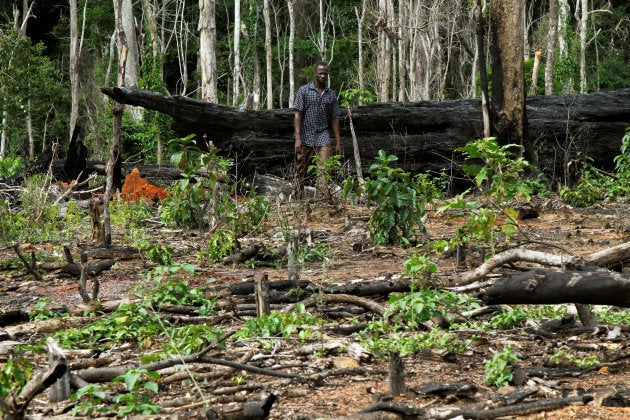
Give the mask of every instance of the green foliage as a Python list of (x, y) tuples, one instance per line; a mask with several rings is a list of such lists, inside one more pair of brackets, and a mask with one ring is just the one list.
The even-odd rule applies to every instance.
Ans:
[(102, 385), (96, 385), (92, 384), (78, 389), (77, 392), (70, 396), (70, 400), (76, 400), (77, 404), (73, 408), (71, 412), (73, 416), (79, 415), (90, 416), (94, 416), (98, 413), (104, 413), (109, 411), (109, 408), (103, 404), (107, 397), (107, 393), (110, 389), (110, 386)]
[(466, 296), (460, 295), (450, 291), (438, 289), (421, 289), (408, 293), (391, 293), (389, 300), (389, 305), (384, 314), (384, 318), (388, 320), (390, 324), (394, 329), (415, 330), (419, 328), (422, 323), (438, 315), (445, 315), (448, 308), (456, 308), (460, 309), (465, 306), (476, 306), (472, 299)]
[(142, 344), (144, 340), (160, 335), (163, 330), (159, 319), (153, 312), (148, 310), (144, 305), (136, 303), (127, 303), (122, 305), (109, 315), (83, 327), (60, 331), (53, 334), (53, 338), (63, 346), (67, 348), (92, 348), (97, 344), (101, 346), (111, 342), (122, 342), (129, 341)]
[(574, 365), (582, 369), (586, 369), (594, 366), (599, 364), (600, 362), (596, 355), (590, 355), (583, 357), (578, 357), (577, 355), (573, 354), (563, 347), (557, 349), (552, 356), (550, 356), (549, 360), (552, 364), (559, 365), (565, 365), (567, 364)]
[[(33, 44), (29, 37), (21, 36), (11, 21), (0, 29), (0, 62), (2, 66), (0, 73), (0, 108), (4, 112), (3, 127), (7, 140), (9, 154), (22, 155), (26, 153), (23, 141), (28, 138), (27, 117), (30, 116), (33, 137), (39, 141), (46, 140), (47, 144), (58, 142), (67, 135), (67, 120), (63, 112), (68, 97), (60, 82), (62, 78), (53, 61), (44, 54), (45, 46), (41, 43)], [(36, 150), (42, 150), (42, 143), (36, 144)], [(60, 131), (62, 121), (64, 131)]]
[(157, 405), (153, 404), (147, 392), (157, 394), (158, 392), (158, 385), (156, 381), (160, 379), (160, 375), (156, 372), (148, 371), (145, 369), (130, 369), (123, 375), (115, 378), (112, 382), (123, 382), (128, 392), (114, 396), (115, 408), (118, 416), (123, 417), (134, 415), (147, 415), (159, 413), (160, 409)]
[[(170, 341), (163, 345), (163, 349), (169, 356), (176, 355), (189, 355), (194, 353), (211, 344), (216, 343), (219, 337), (223, 334), (223, 330), (206, 325), (200, 324), (188, 325), (173, 329), (169, 331)], [(218, 349), (224, 348), (224, 343), (216, 346)]]
[[(223, 181), (227, 181), (227, 172), (232, 164), (231, 160), (218, 156), (218, 149), (213, 149), (208, 152), (202, 151), (196, 144), (193, 134), (184, 138), (172, 140), (168, 145), (171, 152), (171, 163), (183, 171), (182, 178), (174, 183), (167, 199), (163, 201), (162, 212), (162, 221), (183, 228), (215, 228), (224, 225), (238, 235), (247, 233), (259, 226), (267, 216), (268, 207), (263, 197), (258, 196), (254, 190), (243, 196), (238, 194), (240, 185), (234, 182), (229, 188)], [(205, 176), (199, 176), (198, 171), (203, 171)]]
[(404, 262), (404, 270), (403, 276), (409, 277), (412, 281), (413, 286), (420, 285), (420, 287), (428, 287), (431, 280), (431, 275), (437, 271), (437, 265), (425, 256), (414, 252), (411, 257)]
[(59, 208), (51, 203), (48, 197), (48, 180), (43, 175), (35, 175), (25, 180), (24, 188), (20, 195), (21, 212), (12, 207), (9, 202), (0, 199), (0, 237), (0, 242), (9, 243), (29, 241), (30, 242), (40, 242), (56, 240), (71, 235), (72, 231), (59, 230), (58, 219), (60, 215)]
[(168, 246), (164, 244), (160, 243), (156, 243), (151, 245), (145, 250), (145, 254), (148, 259), (154, 263), (168, 266), (172, 265), (173, 250)]
[[(427, 332), (418, 333), (396, 332), (384, 337), (379, 337), (373, 334), (362, 334), (362, 344), (373, 353), (382, 357), (387, 357), (390, 351), (398, 352), (401, 357), (412, 355), (423, 349), (431, 349), (440, 348), (459, 353), (465, 350), (469, 347), (469, 343), (460, 339), (457, 334), (442, 330), (437, 327)], [(370, 332), (369, 328), (366, 333)]]
[(319, 261), (326, 262), (332, 259), (339, 254), (339, 251), (331, 252), (328, 244), (318, 241), (314, 241), (311, 245), (304, 247), (300, 247), (298, 256), (299, 260), (307, 262)]
[(464, 225), (456, 227), (455, 237), (451, 240), (453, 246), (460, 245), (467, 245), (471, 240), (475, 240), (483, 246), (488, 246), (493, 254), (498, 240), (496, 235), (501, 233), (506, 241), (518, 231), (517, 212), (509, 203), (519, 196), (529, 201), (533, 189), (537, 184), (521, 179), (521, 174), (533, 167), (525, 159), (516, 156), (512, 150), (521, 147), (513, 144), (503, 146), (499, 146), (495, 138), (485, 138), (467, 143), (464, 147), (456, 149), (463, 154), (470, 163), (463, 166), (463, 170), (470, 176), (476, 186), (481, 190), (485, 200), (466, 201), (465, 197), (468, 191), (444, 202), (438, 209), (437, 213), (452, 212), (457, 216), (466, 215), (466, 220)]
[(513, 378), (512, 369), (519, 360), (516, 354), (512, 353), (511, 346), (506, 346), (502, 352), (495, 353), (491, 361), (487, 362), (485, 365), (485, 382), (489, 385), (500, 387), (508, 384)]
[(206, 298), (200, 288), (190, 286), (187, 280), (177, 276), (177, 274), (183, 272), (189, 275), (194, 274), (194, 268), (188, 264), (156, 267), (148, 274), (146, 279), (153, 282), (153, 287), (144, 286), (142, 291), (138, 293), (150, 307), (154, 308), (159, 310), (163, 305), (176, 305), (195, 306), (199, 307), (197, 312), (201, 315), (205, 316), (213, 312), (216, 299), (212, 300)]
[(347, 108), (358, 105), (366, 105), (374, 103), (377, 99), (375, 93), (371, 91), (358, 89), (347, 89), (339, 92), (339, 102), (341, 106)]
[(594, 316), (601, 322), (616, 325), (630, 325), (630, 310), (625, 309), (621, 309), (617, 307), (607, 307), (605, 306), (594, 312)]
[(207, 259), (213, 262), (220, 262), (226, 256), (232, 253), (236, 250), (237, 243), (234, 231), (225, 229), (216, 229), (209, 241), (206, 252), (201, 255), (202, 258)]
[(368, 207), (373, 207), (369, 225), (370, 234), (375, 244), (379, 245), (394, 244), (399, 242), (407, 243), (416, 236), (419, 231), (425, 231), (422, 219), (425, 213), (424, 202), (420, 199), (416, 185), (411, 178), (410, 173), (398, 168), (393, 168), (389, 166), (398, 159), (395, 155), (387, 155), (385, 151), (380, 150), (374, 164), (370, 168), (370, 177), (366, 178), (364, 186)]
[(336, 186), (334, 182), (338, 174), (342, 173), (342, 165), (341, 161), (344, 156), (338, 155), (331, 156), (327, 159), (323, 160), (318, 156), (316, 154), (313, 158), (314, 164), (308, 167), (307, 172), (314, 175), (320, 188), (324, 190), (325, 198), (330, 204), (337, 204), (338, 198), (335, 193)]
[(4, 158), (0, 157), (0, 179), (9, 177), (15, 174), (19, 171), (23, 169), (24, 166), (21, 158), (17, 157), (8, 157), (8, 156)]
[(576, 207), (587, 207), (603, 200), (606, 196), (607, 190), (611, 192), (613, 185), (612, 180), (598, 169), (593, 166), (591, 157), (582, 157), (581, 162), (580, 175), (578, 183), (574, 187), (564, 186), (560, 189), (560, 196), (564, 202)]
[(620, 150), (621, 153), (614, 158), (613, 160), (615, 164), (615, 169), (617, 173), (630, 172), (630, 127), (627, 127), (624, 135), (622, 139)]
[(302, 329), (301, 326), (306, 325), (310, 326), (323, 324), (324, 320), (309, 314), (304, 311), (304, 307), (300, 304), (296, 304), (294, 311), (284, 313), (276, 311), (272, 311), (269, 315), (249, 319), (244, 327), (237, 332), (236, 336), (243, 338), (258, 337), (274, 337), (281, 336), (287, 339), (297, 333), (298, 338), (302, 340), (308, 339), (312, 337), (312, 332), (308, 329)]
[(143, 227), (145, 220), (153, 216), (153, 209), (145, 202), (141, 200), (133, 202), (125, 202), (124, 200), (116, 199), (110, 203), (110, 218), (112, 225), (120, 226), (126, 229), (139, 229)]
[(31, 309), (29, 313), (29, 317), (31, 321), (35, 322), (69, 316), (69, 314), (64, 312), (56, 311), (48, 309), (48, 303), (53, 300), (51, 296), (39, 298), (37, 302)]
[(508, 329), (516, 327), (522, 325), (528, 318), (528, 313), (522, 308), (519, 307), (512, 310), (502, 312), (495, 315), (490, 319), (489, 323), (493, 326), (502, 329)]
[[(12, 357), (9, 357), (0, 370), (0, 397), (5, 398), (9, 396), (16, 397), (30, 379), (32, 371), (32, 363), (27, 359), (22, 358), (16, 359)], [(4, 414), (8, 416), (8, 412)]]

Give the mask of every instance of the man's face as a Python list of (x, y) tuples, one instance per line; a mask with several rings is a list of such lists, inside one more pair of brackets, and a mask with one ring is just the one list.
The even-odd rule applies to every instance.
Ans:
[(327, 86), (326, 85), (328, 77), (328, 67), (326, 66), (317, 66), (315, 70), (315, 79), (319, 87)]

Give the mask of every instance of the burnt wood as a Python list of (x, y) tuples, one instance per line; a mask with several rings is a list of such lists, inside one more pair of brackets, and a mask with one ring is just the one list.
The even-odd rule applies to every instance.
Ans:
[(487, 304), (540, 304), (571, 303), (609, 305), (624, 307), (630, 307), (630, 281), (617, 273), (608, 270), (580, 271), (565, 271), (545, 269), (537, 269), (514, 275), (505, 280), (498, 281), (483, 292), (480, 297)]
[[(380, 148), (399, 157), (398, 164), (408, 171), (440, 170), (462, 162), (455, 149), (481, 137), (483, 132), (480, 99), (461, 100), (382, 103), (352, 108), (352, 120), (360, 146), (363, 170), (366, 174)], [(286, 175), (293, 162), (293, 111), (289, 109), (277, 109), (261, 111), (243, 110), (177, 95), (169, 96), (133, 88), (105, 87), (100, 90), (115, 101), (158, 111), (174, 118), (174, 129), (183, 136), (195, 133), (200, 139), (204, 132), (219, 149), (235, 156), (238, 164), (247, 172), (269, 173), (276, 175)], [(557, 175), (563, 173), (566, 163), (579, 151), (591, 157), (596, 166), (609, 170), (613, 164), (612, 158), (618, 154), (625, 128), (630, 125), (630, 88), (616, 91), (577, 95), (534, 96), (527, 99), (526, 104), (529, 132), (542, 168)], [(346, 158), (352, 159), (350, 121), (342, 117), (340, 127)]]

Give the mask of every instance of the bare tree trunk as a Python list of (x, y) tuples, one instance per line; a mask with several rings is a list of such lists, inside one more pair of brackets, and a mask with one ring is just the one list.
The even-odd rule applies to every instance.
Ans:
[(484, 33), (485, 21), (483, 17), (483, 11), (481, 3), (481, 0), (477, 0), (476, 5), (473, 11), (473, 16), (475, 21), (477, 45), (478, 67), (480, 82), (481, 97), (484, 133), (484, 137), (487, 138), (491, 136), (491, 127), (489, 107), (489, 94), (487, 74), (487, 69), (484, 38)]
[(295, 59), (294, 54), (295, 26), (294, 6), (295, 0), (287, 0), (287, 4), (289, 17), (289, 64), (288, 62), (289, 70), (289, 108), (292, 108), (295, 97), (295, 85), (294, 62)]
[(266, 73), (266, 80), (267, 90), (266, 94), (267, 100), (267, 109), (273, 109), (273, 91), (272, 68), (271, 34), (270, 9), (269, 0), (264, 0), (263, 13), (265, 28), (265, 51)]
[[(586, 93), (586, 48), (587, 42), (586, 38), (587, 32), (588, 4), (586, 0), (578, 0), (578, 2), (581, 6), (580, 10), (580, 14), (578, 30), (580, 42), (580, 59), (579, 63), (580, 73), (580, 93)], [(575, 14), (577, 15), (577, 9)]]
[(553, 95), (553, 72), (555, 64), (556, 46), (558, 38), (558, 9), (557, 0), (549, 0), (549, 10), (548, 17), (549, 21), (548, 26), (548, 35), (547, 54), (545, 68), (545, 95)]
[[(567, 0), (558, 0), (559, 4), (558, 12), (558, 54), (561, 61), (565, 63), (568, 58), (568, 51), (567, 32), (570, 7)], [(572, 93), (573, 89), (573, 84), (572, 80), (568, 79), (564, 81), (562, 93), (567, 94)]]
[(198, 28), (200, 40), (199, 57), (199, 64), (201, 71), (201, 96), (202, 100), (218, 103), (217, 86), (216, 49), (216, 22), (215, 20), (216, 0), (199, 0), (200, 15)]
[(139, 62), (139, 50), (136, 36), (135, 21), (133, 13), (132, 0), (123, 0), (122, 3), (121, 17), (127, 45), (127, 56), (125, 72), (125, 86), (138, 86)]
[(522, 60), (524, 47), (522, 33), (523, 24), (521, 12), (524, 0), (498, 0), (493, 3), (492, 12), (492, 52), (493, 60), (492, 71), (493, 91), (492, 104), (497, 116), (495, 127), (499, 139), (502, 144), (516, 143), (523, 146), (526, 159), (533, 163), (536, 163), (536, 156), (527, 136), (527, 127), (525, 109), (524, 77)]
[(238, 98), (240, 93), (239, 80), (240, 82), (240, 41), (241, 19), (241, 7), (240, 0), (235, 0), (234, 5), (234, 24), (233, 37), (234, 47), (233, 45), (234, 57), (233, 80), (232, 106), (236, 106), (238, 102)]
[(76, 126), (78, 122), (79, 102), (79, 78), (77, 65), (80, 52), (78, 48), (78, 23), (77, 0), (70, 0), (70, 41), (69, 64), (69, 74), (71, 89), (71, 110), (69, 126), (69, 138), (71, 138)]

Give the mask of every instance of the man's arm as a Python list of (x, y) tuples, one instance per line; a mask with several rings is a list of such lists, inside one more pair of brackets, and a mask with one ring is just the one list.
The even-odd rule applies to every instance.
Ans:
[(301, 149), (302, 145), (301, 132), (301, 128), (303, 117), (303, 112), (299, 111), (295, 111), (294, 120), (295, 147), (296, 154)]
[(340, 154), (342, 153), (341, 141), (339, 131), (339, 121), (338, 117), (332, 117), (330, 120), (330, 124), (335, 141), (335, 153), (339, 155)]

